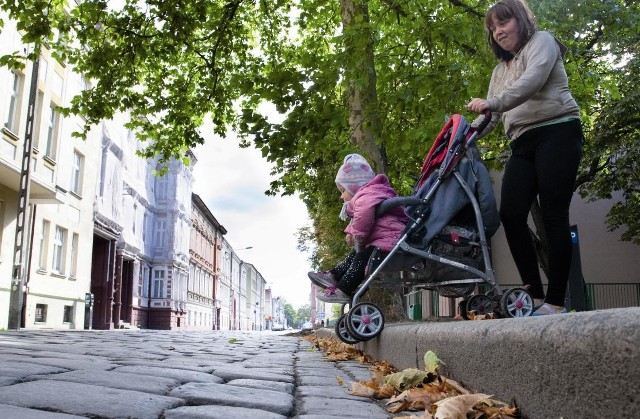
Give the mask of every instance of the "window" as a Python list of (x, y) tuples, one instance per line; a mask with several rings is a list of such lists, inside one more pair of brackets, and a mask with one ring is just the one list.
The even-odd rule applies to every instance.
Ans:
[(35, 106), (33, 126), (33, 137), (34, 145), (37, 149), (42, 150), (45, 145), (44, 142), (42, 132), (43, 107), (44, 99), (44, 92), (39, 90), (37, 94), (36, 102)]
[(149, 297), (150, 295), (148, 288), (149, 288), (148, 284), (149, 280), (149, 269), (147, 266), (143, 266), (142, 269), (142, 292), (141, 296), (145, 297)]
[(153, 298), (164, 298), (165, 292), (164, 287), (165, 289), (165, 270), (161, 269), (154, 270), (153, 293)]
[(164, 245), (166, 228), (166, 221), (164, 220), (156, 220), (155, 242), (155, 247), (161, 247)]
[(74, 233), (72, 237), (71, 246), (71, 260), (70, 273), (70, 277), (75, 278), (77, 277), (77, 266), (78, 252), (79, 234)]
[(84, 163), (84, 158), (81, 154), (74, 150), (73, 154), (72, 163), (71, 183), (70, 188), (71, 192), (75, 193), (75, 194), (80, 196), (82, 191), (82, 175)]
[(45, 304), (36, 304), (35, 315), (35, 323), (45, 323), (47, 319), (47, 305)]
[(7, 117), (5, 123), (5, 127), (16, 134), (18, 131), (19, 113), (23, 81), (23, 76), (15, 72), (12, 72), (12, 83), (9, 92), (9, 105)]
[(39, 252), (40, 250), (39, 259), (39, 270), (46, 270), (47, 268), (48, 241), (50, 225), (49, 221), (43, 219), (41, 228), (40, 233), (40, 243)]
[(49, 107), (49, 111), (47, 121), (47, 132), (46, 143), (44, 148), (45, 156), (51, 159), (55, 158), (54, 154), (57, 142), (57, 136), (59, 121), (59, 114), (56, 109), (56, 104), (51, 103)]
[(142, 238), (143, 244), (145, 244), (146, 238), (147, 222), (148, 216), (146, 212), (146, 210), (143, 216), (142, 229)]
[(65, 244), (67, 234), (66, 230), (56, 225), (54, 240), (53, 241), (53, 249), (52, 270), (56, 273), (62, 275), (65, 273), (65, 264), (64, 266), (65, 258)]
[(137, 203), (134, 203), (133, 207), (132, 226), (132, 232), (135, 237), (136, 229), (136, 225), (137, 217), (138, 207)]
[(157, 187), (156, 188), (156, 198), (159, 200), (166, 200), (167, 198), (168, 179), (167, 175), (163, 175), (162, 177), (156, 178)]
[[(0, 201), (0, 243), (3, 243), (2, 239), (3, 237), (4, 221), (5, 201), (1, 200)], [(4, 247), (0, 245), (0, 260), (1, 262), (2, 252), (2, 247)]]
[(72, 323), (73, 321), (73, 306), (71, 306), (65, 305), (63, 309), (63, 323)]

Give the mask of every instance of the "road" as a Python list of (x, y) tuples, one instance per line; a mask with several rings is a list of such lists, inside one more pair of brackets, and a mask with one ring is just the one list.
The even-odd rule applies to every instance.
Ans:
[(307, 341), (286, 333), (222, 331), (200, 332), (136, 330), (96, 331), (23, 330), (0, 332), (0, 417), (15, 419), (68, 419), (73, 417), (178, 419), (231, 418), (386, 418), (391, 417), (381, 406), (370, 400), (348, 395), (347, 390), (351, 381), (370, 379), (367, 367), (352, 361), (333, 363), (323, 359), (323, 354), (312, 347)]

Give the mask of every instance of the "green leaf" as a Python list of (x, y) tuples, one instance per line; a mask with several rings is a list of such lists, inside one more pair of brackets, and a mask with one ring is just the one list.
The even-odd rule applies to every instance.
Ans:
[(439, 359), (435, 353), (431, 351), (427, 351), (424, 356), (423, 359), (425, 366), (425, 371), (432, 373), (436, 373), (439, 365), (441, 364), (445, 365), (445, 363)]

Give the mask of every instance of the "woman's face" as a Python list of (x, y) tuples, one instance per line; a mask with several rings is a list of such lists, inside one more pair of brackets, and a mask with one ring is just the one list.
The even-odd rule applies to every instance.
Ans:
[(493, 39), (497, 42), (500, 47), (514, 55), (518, 52), (518, 49), (521, 42), (520, 36), (519, 34), (517, 20), (513, 17), (507, 20), (499, 20), (494, 17), (492, 20), (492, 24), (490, 28)]

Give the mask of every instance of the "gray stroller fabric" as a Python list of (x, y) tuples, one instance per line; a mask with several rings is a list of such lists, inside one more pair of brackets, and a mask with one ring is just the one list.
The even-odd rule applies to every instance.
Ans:
[[(421, 248), (426, 248), (436, 235), (453, 220), (456, 215), (470, 202), (465, 192), (451, 173), (441, 183), (428, 203), (428, 214), (423, 222), (419, 237), (414, 236), (409, 240), (413, 243), (421, 243)], [(458, 164), (457, 170), (464, 180), (475, 193), (479, 205), (487, 239), (491, 237), (496, 232), (500, 225), (500, 221), (489, 173), (481, 160), (476, 146), (471, 146)], [(437, 179), (438, 172), (436, 169), (419, 189), (425, 193), (429, 191)], [(413, 213), (410, 209), (409, 214)]]

